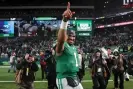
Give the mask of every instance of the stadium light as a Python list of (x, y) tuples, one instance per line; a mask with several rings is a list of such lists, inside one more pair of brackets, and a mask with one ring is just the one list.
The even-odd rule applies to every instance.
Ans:
[(127, 22), (115, 23), (106, 25), (102, 25), (95, 27), (98, 28), (102, 28), (111, 27), (122, 26), (126, 25), (133, 24), (133, 21), (127, 21)]

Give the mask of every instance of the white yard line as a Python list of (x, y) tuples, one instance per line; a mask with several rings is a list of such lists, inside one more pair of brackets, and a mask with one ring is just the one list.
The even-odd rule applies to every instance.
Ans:
[(0, 68), (9, 68), (11, 66), (0, 66)]
[[(7, 83), (5, 82), (9, 83), (12, 82), (16, 82), (14, 81), (0, 81), (0, 83)], [(0, 68), (9, 68), (11, 66), (0, 66)], [(92, 82), (92, 80), (84, 80), (81, 82)], [(38, 83), (39, 82), (48, 82), (46, 81), (34, 81)], [(133, 79), (130, 79), (130, 81), (133, 81)], [(111, 82), (114, 80), (109, 80)]]
[[(10, 66), (0, 66), (0, 68), (10, 68)], [(38, 65), (39, 67), (41, 66), (39, 65)]]

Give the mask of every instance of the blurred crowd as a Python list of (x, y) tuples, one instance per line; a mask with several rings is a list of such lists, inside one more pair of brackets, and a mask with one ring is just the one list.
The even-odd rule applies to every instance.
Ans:
[[(38, 54), (39, 50), (41, 50), (50, 49), (53, 45), (55, 43), (56, 39), (57, 30), (53, 30), (58, 28), (53, 27), (49, 27), (52, 25), (48, 22), (44, 24), (40, 23), (41, 24), (37, 26), (30, 24), (27, 23), (29, 22), (22, 22), (19, 27), (17, 26), (18, 24), (15, 25), (19, 30), (20, 31), (27, 34), (29, 31), (34, 33), (35, 30), (37, 32), (36, 35), (32, 35), (28, 36), (29, 35), (23, 36), (12, 38), (1, 40), (0, 45), (0, 51), (1, 55), (10, 55), (11, 50), (17, 52), (18, 55), (22, 50), (20, 49), (23, 49), (25, 47), (31, 48), (31, 49), (36, 51)], [(100, 29), (94, 29), (93, 32), (93, 36), (91, 37), (77, 37), (76, 39), (76, 43), (75, 43), (77, 47), (83, 50), (83, 53), (91, 53), (98, 47), (110, 47), (114, 46), (119, 48), (120, 47), (124, 47), (126, 46), (127, 48), (132, 50), (133, 41), (133, 37), (132, 35), (133, 33), (132, 28), (128, 27), (118, 27), (114, 28)], [(54, 23), (55, 22), (51, 23), (54, 24)], [(33, 30), (30, 30), (31, 29)]]
[(30, 49), (33, 51), (35, 51), (37, 54), (40, 50), (44, 50), (44, 49), (46, 50), (50, 48), (51, 48), (52, 44), (53, 44), (54, 38), (50, 38), (46, 37), (45, 38), (35, 37), (18, 37), (20, 38), (10, 39), (6, 39), (6, 41), (1, 42), (0, 45), (0, 51), (1, 55), (5, 55), (4, 54), (9, 56), (10, 58), (11, 52), (13, 52), (17, 53), (18, 57), (21, 53), (22, 54), (26, 52), (25, 50)]

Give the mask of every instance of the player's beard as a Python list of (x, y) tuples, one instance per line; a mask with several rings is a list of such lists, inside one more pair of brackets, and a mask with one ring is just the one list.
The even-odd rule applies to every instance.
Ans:
[(69, 45), (73, 45), (75, 40), (73, 39), (68, 38), (68, 43)]

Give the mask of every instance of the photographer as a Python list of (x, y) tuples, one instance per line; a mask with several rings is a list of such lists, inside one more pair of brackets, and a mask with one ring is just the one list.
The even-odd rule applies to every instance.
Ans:
[(106, 79), (109, 74), (110, 76), (110, 73), (108, 69), (107, 64), (105, 60), (104, 58), (103, 60), (102, 53), (100, 50), (95, 50), (97, 51), (93, 54), (95, 55), (92, 55), (91, 62), (90, 60), (89, 66), (91, 70), (91, 75), (93, 83), (93, 89), (106, 89)]
[[(38, 67), (36, 63), (36, 61), (34, 57), (28, 54), (26, 54), (24, 60), (23, 60), (20, 62), (18, 62), (16, 67), (17, 69), (16, 77), (16, 83), (19, 84), (20, 88), (18, 89), (34, 89), (34, 87), (33, 83), (35, 79), (35, 72), (38, 71), (39, 68)], [(18, 80), (19, 78), (19, 81), (17, 81)]]

